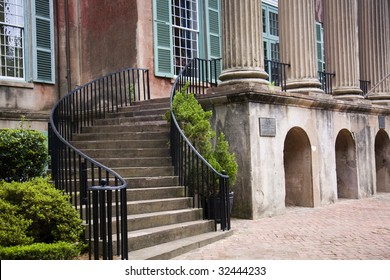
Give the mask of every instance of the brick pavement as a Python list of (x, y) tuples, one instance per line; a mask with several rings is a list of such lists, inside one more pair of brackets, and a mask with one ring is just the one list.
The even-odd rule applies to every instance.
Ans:
[(284, 215), (256, 220), (245, 220), (233, 219), (231, 224), (235, 234), (227, 238), (177, 257), (174, 259), (185, 260), (259, 259), (272, 260), (356, 260), (360, 259), (369, 260), (390, 260), (390, 194), (378, 194), (373, 197), (356, 200), (340, 200), (333, 204), (316, 208), (304, 208), (296, 207), (288, 209)]

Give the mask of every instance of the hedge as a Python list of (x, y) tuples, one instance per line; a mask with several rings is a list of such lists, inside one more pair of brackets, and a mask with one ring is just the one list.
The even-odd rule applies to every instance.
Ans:
[(23, 245), (8, 247), (0, 247), (0, 259), (3, 260), (69, 260), (74, 259), (80, 255), (84, 247), (80, 244), (63, 242), (62, 242), (51, 243), (53, 244), (40, 243), (36, 243), (29, 245)]

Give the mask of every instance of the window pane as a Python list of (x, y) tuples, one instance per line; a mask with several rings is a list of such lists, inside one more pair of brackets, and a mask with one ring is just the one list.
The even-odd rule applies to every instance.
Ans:
[(271, 12), (269, 13), (270, 29), (270, 34), (275, 36), (279, 36), (279, 29), (278, 18), (278, 14)]

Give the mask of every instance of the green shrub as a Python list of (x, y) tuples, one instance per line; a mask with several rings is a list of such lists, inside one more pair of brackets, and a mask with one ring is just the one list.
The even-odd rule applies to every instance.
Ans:
[[(82, 222), (77, 211), (70, 204), (67, 196), (50, 184), (46, 178), (36, 178), (27, 182), (0, 182), (0, 198), (13, 206), (14, 214), (18, 218), (22, 217), (26, 221), (31, 221), (25, 232), (27, 237), (32, 238), (34, 243), (51, 243), (59, 241), (65, 241), (71, 243), (81, 241), (83, 230)], [(21, 229), (26, 225), (22, 223)]]
[[(211, 123), (212, 111), (205, 111), (199, 103), (194, 94), (185, 92), (190, 83), (187, 83), (180, 92), (177, 92), (173, 100), (172, 107), (177, 121), (184, 133), (191, 143), (208, 162), (220, 173), (224, 170), (229, 177), (229, 186), (233, 187), (236, 181), (236, 177), (238, 169), (238, 165), (236, 161), (234, 153), (229, 153), (229, 144), (222, 132), (218, 137), (215, 147), (212, 144), (212, 139), (216, 137), (216, 132), (211, 127)], [(170, 121), (170, 112), (167, 112), (166, 117), (167, 121)], [(191, 181), (193, 179), (187, 178)]]
[(0, 245), (5, 247), (17, 245), (21, 245), (30, 244), (33, 242), (33, 238), (26, 235), (27, 229), (31, 224), (31, 220), (26, 220), (21, 214), (17, 214), (17, 206), (13, 205), (6, 201), (0, 198)]
[(69, 260), (74, 259), (81, 254), (82, 249), (83, 251), (83, 246), (79, 244), (63, 242), (59, 242), (50, 244), (42, 243), (37, 243), (29, 245), (22, 245), (10, 247), (0, 247), (0, 259), (3, 260)]
[(224, 133), (220, 133), (215, 147), (214, 156), (216, 160), (219, 164), (219, 169), (216, 170), (220, 172), (225, 169), (225, 171), (229, 177), (229, 181), (230, 185), (234, 185), (236, 181), (236, 177), (238, 169), (238, 165), (235, 158), (235, 154), (229, 152), (229, 144), (225, 137)]
[(4, 180), (9, 182), (14, 181), (26, 181), (32, 178), (44, 175), (48, 161), (48, 157), (47, 140), (44, 134), (37, 131), (26, 129), (23, 126), (23, 120), (20, 128), (14, 129), (6, 129), (0, 130), (0, 181)]

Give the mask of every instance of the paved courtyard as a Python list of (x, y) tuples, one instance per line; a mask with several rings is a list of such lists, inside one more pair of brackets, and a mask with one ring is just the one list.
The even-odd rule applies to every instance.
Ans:
[(274, 260), (367, 260), (390, 260), (390, 194), (381, 193), (373, 197), (356, 200), (340, 200), (333, 204), (317, 208), (304, 208), (296, 207), (287, 209), (286, 214), (270, 218), (264, 218), (257, 220), (245, 220), (233, 219), (231, 224), (235, 234), (227, 238), (177, 257), (174, 259), (187, 260), (257, 259)]

